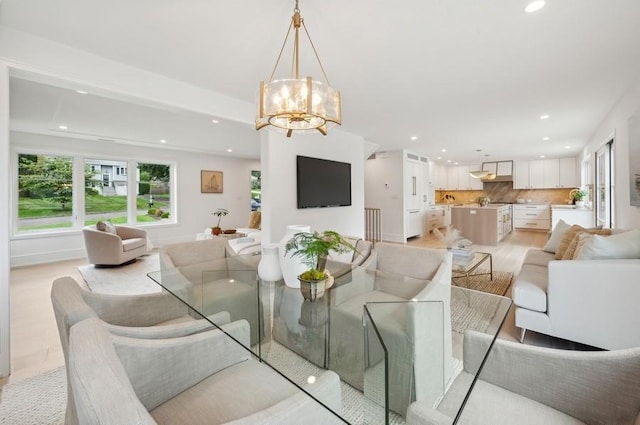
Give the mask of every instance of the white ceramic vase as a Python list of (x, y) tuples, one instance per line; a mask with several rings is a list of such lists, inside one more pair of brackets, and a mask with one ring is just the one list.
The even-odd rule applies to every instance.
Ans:
[(279, 255), (282, 274), (286, 285), (292, 288), (299, 288), (300, 286), (297, 276), (304, 272), (308, 267), (303, 263), (301, 257), (292, 257), (290, 253), (285, 256), (286, 250), (286, 243), (292, 238), (295, 233), (304, 232), (310, 233), (311, 229), (309, 225), (288, 225), (285, 234), (279, 243)]
[(270, 243), (268, 244), (262, 244), (262, 256), (258, 266), (258, 276), (264, 281), (274, 282), (282, 279), (283, 275), (281, 269), (279, 255), (279, 245), (274, 243)]

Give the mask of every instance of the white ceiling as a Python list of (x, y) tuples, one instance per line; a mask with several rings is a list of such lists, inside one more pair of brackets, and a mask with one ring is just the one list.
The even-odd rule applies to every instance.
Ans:
[[(397, 2), (374, 0), (300, 0), (301, 12), (333, 86), (341, 90), (343, 101), (343, 128), (381, 146), (380, 150), (407, 148), (435, 157), (464, 162), (491, 159), (508, 159), (576, 155), (612, 107), (640, 75), (640, 0), (547, 0), (547, 7), (531, 15), (522, 11), (529, 0), (456, 1), (412, 0)], [(199, 0), (112, 0), (108, 2), (93, 0), (1, 0), (0, 24), (253, 103), (259, 81), (268, 78), (288, 26), (294, 0), (203, 1)], [(132, 140), (145, 139), (144, 131), (152, 131), (148, 118), (140, 133), (128, 135)], [(117, 136), (119, 130), (100, 127), (92, 131)], [(89, 124), (97, 120), (86, 112), (82, 117)], [(311, 51), (302, 45), (302, 56), (310, 57)], [(316, 66), (302, 69), (318, 76)], [(247, 125), (238, 129), (237, 137), (243, 137)], [(550, 114), (548, 121), (538, 119), (544, 113)], [(252, 136), (254, 155), (259, 154)], [(219, 145), (217, 151), (225, 151), (227, 146)], [(27, 109), (21, 119), (28, 121)]]

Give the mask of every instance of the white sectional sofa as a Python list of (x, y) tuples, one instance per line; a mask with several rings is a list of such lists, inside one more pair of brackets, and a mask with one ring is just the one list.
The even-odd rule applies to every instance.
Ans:
[(531, 249), (527, 252), (522, 267), (513, 284), (513, 300), (516, 307), (516, 326), (522, 329), (522, 339), (526, 329), (608, 350), (640, 346), (640, 315), (638, 311), (640, 301), (640, 231), (636, 230), (628, 232), (614, 230), (611, 236), (580, 236), (586, 240), (573, 259), (557, 260), (556, 253), (558, 241), (562, 239), (560, 232), (566, 232), (568, 225), (564, 224), (564, 229), (556, 227), (547, 245), (542, 249)]

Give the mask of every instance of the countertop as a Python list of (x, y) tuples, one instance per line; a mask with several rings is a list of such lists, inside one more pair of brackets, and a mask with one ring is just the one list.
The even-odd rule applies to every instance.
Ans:
[(460, 204), (458, 205), (452, 205), (453, 208), (459, 208), (488, 209), (498, 209), (512, 204), (490, 204), (486, 206), (481, 206), (478, 204)]
[(583, 207), (578, 207), (574, 205), (566, 204), (552, 204), (551, 207), (552, 209), (573, 210), (585, 211), (589, 211), (593, 210), (591, 208)]

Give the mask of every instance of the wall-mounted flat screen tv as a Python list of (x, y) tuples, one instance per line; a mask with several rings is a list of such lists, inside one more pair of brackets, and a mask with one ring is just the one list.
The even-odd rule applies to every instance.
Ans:
[(313, 208), (347, 206), (351, 206), (351, 164), (329, 160), (302, 156), (297, 156), (297, 205), (299, 209), (306, 208)]

